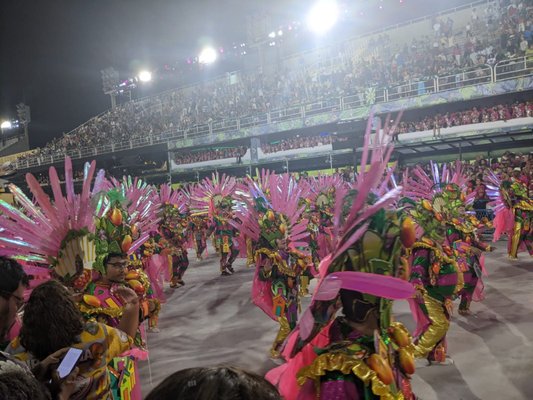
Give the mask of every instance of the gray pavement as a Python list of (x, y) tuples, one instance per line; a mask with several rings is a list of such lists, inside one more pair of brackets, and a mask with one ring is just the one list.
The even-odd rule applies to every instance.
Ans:
[[(414, 391), (422, 400), (508, 400), (533, 399), (533, 259), (522, 252), (518, 261), (509, 261), (504, 253), (505, 242), (499, 242), (497, 251), (488, 255), (486, 263), (489, 275), (485, 280), (486, 298), (482, 303), (472, 303), (473, 316), (466, 317), (454, 314), (448, 337), (448, 351), (456, 364), (449, 366), (434, 366), (421, 369), (413, 376)], [(211, 252), (209, 257), (202, 261), (191, 260), (191, 264), (185, 276), (186, 286), (174, 290), (167, 287), (167, 303), (163, 305), (159, 324), (161, 333), (148, 333), (148, 345), (150, 352), (150, 362), (142, 362), (139, 367), (144, 395), (171, 373), (183, 368), (224, 364), (236, 365), (263, 374), (275, 365), (268, 357), (268, 350), (277, 331), (277, 325), (250, 302), (250, 294), (253, 270), (245, 266), (245, 260), (239, 259), (235, 264), (236, 273), (231, 276), (219, 276), (217, 257)], [(396, 317), (412, 330), (414, 324), (406, 302), (397, 302), (395, 306)], [(310, 299), (304, 299), (303, 306), (307, 304)]]

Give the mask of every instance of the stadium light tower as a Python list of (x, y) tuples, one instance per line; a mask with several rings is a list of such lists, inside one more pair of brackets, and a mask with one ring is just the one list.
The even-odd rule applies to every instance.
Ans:
[(205, 47), (200, 53), (198, 57), (198, 62), (201, 64), (211, 64), (216, 61), (217, 57), (217, 53), (215, 49), (211, 47)]
[(337, 22), (339, 15), (339, 8), (336, 0), (320, 0), (312, 6), (308, 14), (306, 20), (308, 28), (316, 34), (323, 34), (330, 30)]
[(20, 123), (23, 126), (24, 132), (25, 147), (29, 149), (29, 143), (28, 126), (31, 121), (31, 110), (29, 106), (21, 102), (21, 103), (17, 104), (16, 107), (18, 119)]
[(152, 79), (152, 74), (150, 71), (146, 70), (139, 71), (138, 78), (140, 82), (145, 83), (150, 82)]
[(119, 73), (114, 68), (111, 67), (101, 70), (102, 83), (102, 87), (103, 91), (106, 95), (110, 95), (112, 108), (116, 108), (116, 103), (117, 87), (119, 83)]

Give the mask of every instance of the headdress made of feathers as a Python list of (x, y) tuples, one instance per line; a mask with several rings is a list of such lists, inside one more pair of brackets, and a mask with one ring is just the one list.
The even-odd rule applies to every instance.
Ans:
[[(15, 207), (0, 199), (0, 254), (27, 262), (50, 266), (53, 275), (68, 285), (74, 285), (77, 279), (85, 275), (84, 282), (76, 282), (82, 287), (91, 274), (84, 272), (92, 269), (96, 257), (95, 244), (90, 236), (95, 230), (94, 216), (95, 206), (91, 199), (91, 185), (96, 167), (95, 161), (85, 164), (81, 194), (75, 194), (72, 161), (68, 156), (65, 160), (65, 179), (66, 195), (63, 194), (60, 181), (55, 167), (50, 168), (49, 173), (53, 199), (45, 193), (35, 177), (28, 173), (26, 179), (29, 189), (35, 200), (35, 205), (16, 185), (10, 184), (9, 188), (20, 208)], [(103, 175), (99, 173), (96, 183), (99, 183)]]
[[(372, 118), (370, 118), (365, 135), (360, 171), (351, 189), (343, 187), (337, 190), (333, 217), (334, 231), (333, 239), (334, 250), (320, 265), (321, 279), (316, 289), (310, 306), (301, 317), (298, 327), (298, 340), (292, 342), (292, 348), (287, 348), (285, 354), (291, 357), (314, 338), (334, 317), (339, 306), (338, 298), (342, 289), (358, 292), (378, 298), (393, 299), (404, 299), (413, 295), (413, 288), (411, 284), (395, 276), (396, 267), (384, 244), (384, 238), (379, 235), (390, 234), (389, 230), (382, 232), (387, 225), (388, 218), (384, 212), (398, 199), (401, 192), (400, 187), (382, 193), (380, 197), (376, 196), (375, 192), (388, 186), (382, 180), (391, 178), (386, 169), (392, 150), (390, 143), (389, 133), (395, 129), (400, 118), (391, 127), (388, 123), (381, 129), (377, 129), (371, 149), (370, 143)], [(354, 262), (353, 257), (358, 259), (356, 269), (344, 268)], [(357, 253), (357, 243), (363, 249), (363, 253)], [(399, 245), (395, 244), (392, 252), (396, 252)]]
[(231, 209), (237, 187), (237, 183), (235, 177), (231, 177), (223, 174), (221, 178), (218, 173), (214, 173), (211, 179), (207, 178), (200, 182), (192, 194), (191, 203), (191, 215), (208, 215), (211, 220), (219, 213), (221, 209)]

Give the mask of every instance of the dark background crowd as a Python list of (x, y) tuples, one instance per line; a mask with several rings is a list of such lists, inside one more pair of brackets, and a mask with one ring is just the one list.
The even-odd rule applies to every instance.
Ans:
[(248, 148), (244, 146), (239, 147), (223, 148), (216, 148), (207, 150), (183, 153), (175, 153), (174, 158), (174, 162), (177, 164), (188, 164), (200, 162), (207, 161), (222, 159), (235, 158), (238, 163), (246, 153)]
[(533, 117), (533, 102), (517, 102), (509, 104), (500, 104), (490, 107), (470, 108), (462, 111), (452, 112), (448, 112), (443, 114), (429, 115), (415, 121), (403, 120), (398, 124), (398, 134), (411, 132), (422, 131), (473, 124), (501, 121), (505, 121), (516, 118)]
[[(138, 140), (144, 138), (179, 131), (195, 134), (198, 125), (225, 126), (235, 119), (259, 121), (259, 116), (269, 112), (318, 102), (322, 102), (347, 96), (356, 96), (367, 102), (369, 88), (388, 88), (391, 96), (402, 97), (414, 89), (418, 95), (434, 89), (425, 88), (425, 82), (433, 80), (435, 76), (449, 76), (440, 83), (449, 88), (461, 86), (465, 71), (470, 80), (485, 77), (491, 72), (485, 67), (509, 58), (533, 55), (533, 7), (530, 2), (519, 0), (502, 0), (488, 4), (484, 9), (472, 8), (469, 21), (456, 24), (453, 14), (434, 18), (426, 29), (427, 33), (411, 40), (381, 34), (356, 40), (346, 45), (334, 59), (316, 64), (295, 66), (288, 61), (274, 73), (242, 72), (236, 80), (228, 79), (212, 81), (186, 88), (173, 90), (145, 99), (120, 105), (115, 109), (94, 118), (68, 134), (54, 140), (36, 151), (37, 156), (60, 155), (72, 153), (84, 148)], [(273, 119), (281, 113), (273, 112)]]

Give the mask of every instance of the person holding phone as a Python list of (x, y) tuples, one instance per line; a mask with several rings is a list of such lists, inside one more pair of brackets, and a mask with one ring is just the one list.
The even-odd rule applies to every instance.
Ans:
[[(10, 354), (31, 367), (44, 362), (49, 354), (60, 351), (60, 355), (56, 355), (51, 361), (53, 365), (59, 364), (61, 360), (71, 347), (82, 351), (75, 365), (79, 372), (75, 382), (75, 392), (68, 397), (71, 399), (106, 400), (110, 398), (111, 392), (108, 365), (114, 357), (118, 356), (131, 348), (133, 339), (122, 331), (94, 321), (84, 322), (82, 316), (69, 291), (59, 282), (51, 280), (36, 287), (30, 296), (25, 308), (20, 335), (11, 342), (6, 350)], [(124, 309), (124, 314), (131, 318), (138, 315), (138, 301), (136, 295), (128, 299), (129, 304)], [(64, 362), (71, 365), (73, 355)], [(67, 371), (63, 370), (62, 375)]]
[[(77, 375), (76, 367), (60, 378), (55, 376), (54, 366), (58, 363), (68, 349), (61, 349), (44, 358), (40, 363), (36, 363), (32, 369), (27, 365), (11, 355), (0, 350), (0, 392), (9, 398), (9, 390), (19, 394), (22, 389), (28, 391), (28, 398), (37, 399), (43, 398), (68, 399), (73, 389), (72, 381)], [(15, 322), (16, 315), (24, 305), (24, 292), (28, 285), (29, 279), (19, 262), (0, 256), (0, 341), (3, 350), (10, 342), (6, 340), (7, 334)], [(45, 383), (51, 374), (53, 378), (50, 384)]]

